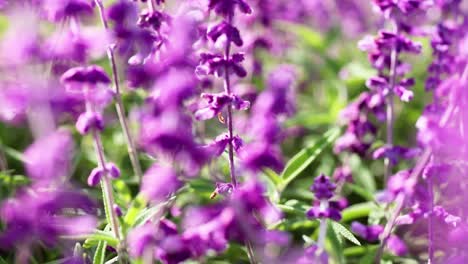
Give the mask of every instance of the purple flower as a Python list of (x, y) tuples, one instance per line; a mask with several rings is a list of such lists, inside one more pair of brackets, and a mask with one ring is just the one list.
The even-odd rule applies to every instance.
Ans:
[(176, 70), (172, 70), (168, 72), (158, 79), (155, 83), (151, 92), (150, 99), (158, 103), (164, 104), (164, 107), (168, 108), (175, 107), (183, 106), (184, 101), (188, 99), (194, 95), (197, 84), (194, 74), (190, 70), (178, 69)]
[(79, 17), (90, 16), (93, 14), (93, 10), (94, 2), (89, 0), (43, 0), (42, 6), (46, 12), (49, 19), (53, 21), (58, 21), (63, 20), (74, 17), (76, 18)]
[(201, 97), (208, 101), (208, 106), (199, 110), (195, 113), (195, 117), (199, 120), (204, 120), (213, 118), (217, 115), (222, 111), (224, 107), (230, 104), (232, 105), (234, 109), (239, 110), (245, 110), (250, 107), (250, 103), (247, 101), (242, 100), (242, 99), (235, 95), (229, 95), (226, 93), (220, 93), (218, 94), (202, 94)]
[(236, 6), (237, 6), (242, 13), (248, 14), (252, 13), (252, 10), (245, 0), (209, 0), (209, 9), (214, 11), (220, 15), (227, 17), (233, 17)]
[(211, 143), (203, 147), (205, 148), (207, 153), (211, 154), (212, 156), (217, 157), (221, 155), (225, 150), (231, 141), (233, 142), (234, 150), (237, 152), (239, 152), (242, 145), (242, 139), (238, 136), (234, 136), (231, 140), (228, 134), (224, 133), (225, 134), (220, 135)]
[(61, 82), (67, 85), (77, 84), (82, 85), (87, 85), (108, 84), (111, 82), (109, 78), (105, 72), (101, 67), (93, 65), (94, 66), (82, 67), (78, 67), (72, 68), (67, 71), (63, 74), (61, 78)]
[(102, 131), (104, 128), (104, 122), (101, 114), (97, 112), (91, 112), (88, 111), (81, 113), (76, 123), (76, 128), (78, 132), (82, 135), (86, 135), (87, 134), (94, 129), (98, 131)]
[(74, 146), (72, 137), (68, 131), (58, 131), (39, 139), (26, 149), (24, 154), (26, 170), (29, 177), (38, 182), (45, 182), (58, 181), (67, 177), (70, 169)]
[(163, 219), (156, 224), (149, 222), (132, 230), (129, 234), (127, 240), (129, 247), (129, 252), (132, 257), (140, 257), (144, 256), (146, 252), (152, 253), (151, 255), (163, 260), (163, 263), (179, 263), (189, 258), (191, 255), (183, 240), (178, 235), (177, 227), (171, 220)]
[(182, 236), (184, 240), (188, 242), (188, 244), (195, 256), (202, 256), (206, 254), (209, 249), (213, 250), (217, 252), (222, 252), (227, 248), (228, 244), (226, 231), (228, 226), (232, 225), (235, 218), (234, 210), (224, 209), (217, 215), (209, 219), (208, 221), (195, 226), (187, 226), (188, 228), (184, 232)]
[(380, 235), (383, 231), (384, 230), (383, 226), (379, 225), (371, 225), (367, 226), (362, 224), (358, 222), (353, 222), (351, 225), (351, 231), (368, 241), (373, 242), (378, 241)]
[(395, 174), (388, 180), (387, 187), (387, 191), (392, 194), (393, 198), (394, 197), (400, 192), (405, 192), (411, 194), (414, 190), (415, 182), (411, 182), (410, 183), (409, 178), (411, 171), (409, 170), (402, 170)]
[(379, 159), (388, 158), (393, 165), (395, 165), (398, 163), (399, 159), (410, 159), (414, 157), (415, 157), (421, 153), (420, 149), (410, 149), (398, 146), (388, 147), (389, 146), (384, 146), (375, 150), (372, 155), (373, 159)]
[(7, 123), (12, 124), (19, 124), (25, 119), (29, 98), (27, 89), (21, 89), (21, 87), (16, 87), (12, 86), (8, 87), (5, 83), (0, 92), (0, 120)]
[(279, 173), (283, 170), (284, 166), (283, 157), (282, 159), (281, 153), (278, 147), (270, 145), (266, 143), (259, 142), (255, 142), (245, 146), (242, 150), (240, 155), (243, 163), (245, 167), (253, 171), (261, 171), (263, 168), (268, 167)]
[(296, 263), (301, 264), (310, 264), (308, 263), (324, 264), (329, 263), (328, 256), (328, 255), (325, 251), (321, 249), (316, 245), (311, 245), (306, 248), (302, 257), (298, 259)]
[(216, 77), (220, 77), (224, 76), (226, 67), (228, 70), (228, 74), (235, 74), (241, 78), (246, 77), (247, 73), (243, 66), (240, 63), (245, 59), (243, 53), (236, 53), (232, 55), (229, 59), (225, 59), (221, 54), (203, 53), (200, 56), (200, 64), (196, 70), (197, 75), (215, 75)]
[(218, 182), (216, 183), (216, 187), (215, 189), (211, 195), (210, 198), (213, 199), (219, 194), (226, 196), (230, 195), (233, 191), (234, 190), (234, 186), (230, 183), (226, 183)]
[(140, 127), (140, 143), (149, 153), (154, 154), (158, 153), (172, 157), (180, 162), (188, 175), (193, 176), (209, 158), (207, 154), (194, 140), (192, 133), (192, 126), (190, 118), (175, 109), (167, 109), (156, 117), (150, 116), (144, 116), (141, 121), (145, 125)]
[[(96, 220), (92, 215), (95, 211), (95, 204), (87, 197), (79, 193), (67, 190), (65, 186), (60, 190), (44, 190), (43, 188), (36, 190), (32, 189), (24, 190), (15, 197), (5, 201), (1, 206), (0, 215), (7, 227), (4, 232), (0, 235), (0, 247), (5, 248), (9, 248), (22, 245), (28, 246), (39, 241), (44, 243), (49, 246), (55, 245), (59, 237), (65, 235), (80, 235), (87, 234), (92, 231), (96, 224)], [(79, 214), (72, 212), (82, 212)]]
[(399, 238), (395, 235), (391, 235), (388, 240), (387, 245), (388, 250), (397, 256), (402, 256), (407, 254), (408, 250), (404, 242)]
[(237, 210), (241, 210), (237, 212), (239, 213), (246, 214), (246, 216), (253, 217), (254, 213), (261, 217), (263, 221), (269, 223), (273, 223), (277, 221), (281, 218), (281, 214), (279, 210), (272, 205), (266, 198), (264, 195), (265, 189), (260, 183), (254, 180), (249, 180), (240, 187), (236, 189), (231, 196), (230, 204)]
[(316, 219), (323, 218), (329, 218), (338, 221), (341, 219), (341, 210), (347, 206), (347, 200), (333, 201), (328, 200), (333, 197), (336, 186), (335, 184), (331, 182), (329, 178), (323, 174), (322, 174), (315, 178), (313, 185), (310, 188), (314, 194), (317, 200), (315, 200), (314, 204), (311, 209), (306, 212), (307, 217)]
[(242, 46), (243, 45), (243, 41), (241, 38), (239, 30), (235, 27), (228, 23), (224, 21), (211, 28), (208, 32), (207, 35), (215, 42), (224, 34), (226, 38), (231, 41), (238, 46)]
[(157, 164), (155, 164), (147, 170), (143, 177), (141, 187), (141, 191), (146, 197), (152, 201), (159, 202), (163, 200), (176, 191), (182, 186), (182, 182), (178, 178), (175, 170), (168, 166), (164, 166)]
[(310, 189), (314, 194), (316, 198), (320, 200), (325, 199), (329, 199), (335, 194), (333, 193), (336, 188), (335, 184), (331, 182), (329, 178), (323, 174), (320, 174), (319, 176), (315, 178), (314, 182)]
[(351, 182), (353, 181), (352, 172), (350, 167), (346, 165), (343, 166), (335, 168), (332, 178), (336, 181), (334, 182)]
[(167, 23), (170, 22), (171, 18), (165, 13), (154, 10), (155, 11), (146, 11), (146, 10), (141, 13), (137, 22), (137, 25), (144, 28), (152, 27), (153, 30), (158, 31), (159, 31), (163, 23)]
[(293, 67), (285, 64), (277, 68), (269, 74), (267, 89), (258, 96), (253, 107), (254, 114), (263, 115), (271, 114), (275, 115), (285, 115), (290, 116), (295, 113), (295, 102), (294, 85), (296, 78), (296, 73)]
[(106, 164), (105, 168), (98, 167), (93, 169), (88, 177), (88, 185), (93, 186), (97, 185), (104, 176), (107, 175), (114, 179), (120, 177), (120, 171), (117, 166), (114, 163), (110, 162)]

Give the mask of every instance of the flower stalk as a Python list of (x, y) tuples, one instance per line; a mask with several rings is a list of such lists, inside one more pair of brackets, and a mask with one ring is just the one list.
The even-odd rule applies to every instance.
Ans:
[[(388, 93), (387, 97), (386, 112), (386, 135), (387, 147), (392, 148), (394, 144), (394, 137), (393, 133), (394, 127), (394, 91), (396, 83), (396, 70), (398, 62), (398, 41), (395, 41), (390, 56), (391, 62), (389, 76), (390, 81)], [(391, 161), (388, 156), (384, 161), (385, 168), (384, 179), (385, 184), (392, 173), (392, 166)], [(392, 22), (394, 29), (394, 33), (397, 37), (399, 33), (398, 27), (398, 23), (393, 20)]]
[[(234, 157), (233, 134), (232, 106), (230, 103), (227, 108), (228, 116), (227, 120), (229, 140), (228, 142), (229, 160), (230, 176), (232, 185), (235, 187), (237, 186), (237, 181), (235, 173)], [(231, 97), (231, 86), (229, 72), (229, 67), (227, 63), (225, 66), (225, 71), (224, 88), (226, 93)], [(225, 60), (228, 61), (230, 60), (230, 56), (231, 42), (230, 38), (227, 38), (225, 48)], [(228, 16), (228, 23), (232, 25), (232, 16)]]
[[(115, 105), (121, 127), (125, 137), (127, 145), (127, 149), (134, 172), (136, 177), (141, 181), (142, 175), (142, 171), (141, 166), (139, 162), (137, 149), (136, 148), (135, 143), (131, 134), (127, 119), (126, 120), (125, 109), (122, 98), (120, 87), (118, 71), (115, 56), (114, 50), (115, 46), (111, 44), (107, 49), (107, 54), (112, 70), (113, 81), (115, 89)], [(105, 30), (109, 32), (109, 28), (107, 20), (105, 16), (105, 12), (103, 4), (101, 0), (94, 0), (98, 8), (102, 24)]]

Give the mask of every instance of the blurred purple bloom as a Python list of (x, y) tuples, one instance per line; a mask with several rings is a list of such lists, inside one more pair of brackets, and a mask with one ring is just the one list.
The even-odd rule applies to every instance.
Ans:
[(194, 140), (192, 133), (192, 126), (190, 118), (184, 115), (179, 111), (167, 109), (156, 117), (148, 116), (144, 116), (141, 121), (145, 125), (140, 128), (140, 143), (145, 149), (151, 153), (158, 153), (170, 156), (176, 158), (185, 169), (189, 176), (193, 176), (209, 158), (207, 154)]
[(73, 155), (74, 143), (69, 131), (57, 131), (53, 133), (37, 140), (30, 146), (26, 150), (24, 153), (25, 163), (27, 174), (35, 181), (48, 183), (52, 181), (59, 181), (64, 179), (67, 177), (71, 167), (71, 163)]
[(407, 254), (408, 252), (408, 250), (405, 244), (400, 238), (395, 235), (391, 235), (388, 240), (387, 245), (388, 250), (397, 256), (402, 256)]
[[(0, 247), (7, 248), (15, 246), (24, 245), (28, 246), (39, 241), (51, 246), (57, 243), (59, 236), (68, 235), (80, 235), (87, 234), (92, 231), (96, 224), (94, 216), (89, 215), (95, 213), (95, 204), (87, 197), (82, 194), (67, 190), (64, 186), (63, 190), (35, 190), (31, 189), (20, 192), (16, 197), (5, 201), (1, 207), (0, 216), (6, 225), (6, 229), (0, 236)], [(66, 213), (67, 211), (74, 212), (82, 212), (80, 214)]]
[(141, 191), (146, 197), (152, 201), (157, 202), (161, 202), (171, 194), (178, 190), (182, 185), (182, 183), (177, 177), (176, 171), (172, 168), (166, 165), (155, 164), (147, 170), (143, 177), (141, 187)]
[(350, 167), (346, 165), (345, 165), (343, 166), (342, 166), (335, 168), (332, 178), (333, 178), (335, 182), (351, 182), (353, 181), (352, 172)]
[(353, 222), (351, 225), (351, 231), (368, 241), (373, 242), (378, 241), (380, 235), (383, 231), (384, 230), (383, 226), (379, 225), (371, 225), (367, 226), (362, 224), (358, 222)]
[(76, 18), (87, 16), (91, 16), (93, 13), (94, 1), (90, 0), (43, 0), (42, 6), (43, 6), (47, 14), (48, 18), (54, 21), (58, 21), (71, 18), (73, 17)]
[(421, 154), (421, 150), (416, 148), (411, 149), (398, 146), (388, 147), (389, 146), (384, 146), (375, 150), (372, 155), (373, 159), (381, 159), (388, 158), (393, 165), (396, 165), (400, 159), (410, 159), (415, 157)]
[[(306, 248), (302, 257), (297, 260), (297, 264), (307, 264), (311, 263), (320, 264), (325, 264), (329, 263), (328, 256), (328, 254), (323, 250), (319, 249), (317, 245), (311, 245)], [(318, 251), (322, 251), (321, 253)]]
[(281, 153), (278, 147), (274, 146), (264, 143), (259, 142), (255, 142), (249, 144), (242, 148), (241, 154), (242, 162), (248, 169), (255, 171), (261, 171), (263, 168), (268, 167), (279, 173), (283, 170), (284, 166), (283, 157), (282, 159)]
[(294, 85), (296, 78), (296, 73), (293, 67), (288, 65), (281, 65), (269, 74), (267, 89), (259, 95), (253, 108), (254, 114), (258, 113), (260, 115), (268, 114), (279, 115), (285, 115), (290, 116), (295, 113), (295, 100)]

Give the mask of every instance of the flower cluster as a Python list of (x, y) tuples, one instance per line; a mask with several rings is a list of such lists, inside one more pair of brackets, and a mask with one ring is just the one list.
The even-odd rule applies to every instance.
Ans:
[(331, 182), (329, 178), (323, 174), (322, 174), (315, 178), (314, 182), (310, 189), (314, 193), (316, 200), (313, 207), (307, 211), (307, 217), (314, 219), (319, 219), (328, 218), (337, 221), (341, 220), (341, 210), (347, 206), (345, 201), (329, 201), (334, 196), (334, 192), (336, 188), (335, 184)]
[(222, 252), (226, 250), (230, 241), (241, 243), (248, 241), (255, 246), (276, 245), (284, 245), (288, 243), (288, 236), (280, 232), (267, 230), (262, 226), (267, 223), (272, 223), (278, 220), (280, 216), (279, 212), (263, 197), (263, 188), (258, 182), (249, 181), (233, 191), (229, 197), (221, 203), (212, 206), (202, 207), (193, 207), (187, 210), (181, 228), (177, 228), (176, 224), (166, 219), (161, 220), (156, 223), (149, 222), (131, 232), (129, 236), (130, 253), (136, 257), (154, 256), (166, 263), (178, 263), (188, 259), (200, 259), (210, 252)]

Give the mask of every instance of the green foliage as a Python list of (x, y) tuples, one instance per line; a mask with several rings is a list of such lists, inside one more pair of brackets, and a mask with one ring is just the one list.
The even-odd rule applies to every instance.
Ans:
[(93, 264), (104, 264), (105, 260), (105, 255), (107, 243), (104, 241), (99, 241), (98, 245), (95, 252), (93, 259)]
[(340, 132), (340, 128), (334, 128), (329, 131), (313, 145), (303, 149), (290, 159), (281, 175), (282, 180), (278, 187), (279, 191), (283, 190), (295, 179), (329, 146), (339, 136)]
[(339, 223), (334, 221), (331, 221), (331, 225), (335, 233), (341, 235), (337, 238), (339, 238), (340, 242), (341, 242), (340, 236), (344, 237), (345, 238), (355, 244), (359, 246), (361, 245), (361, 244), (348, 229)]

